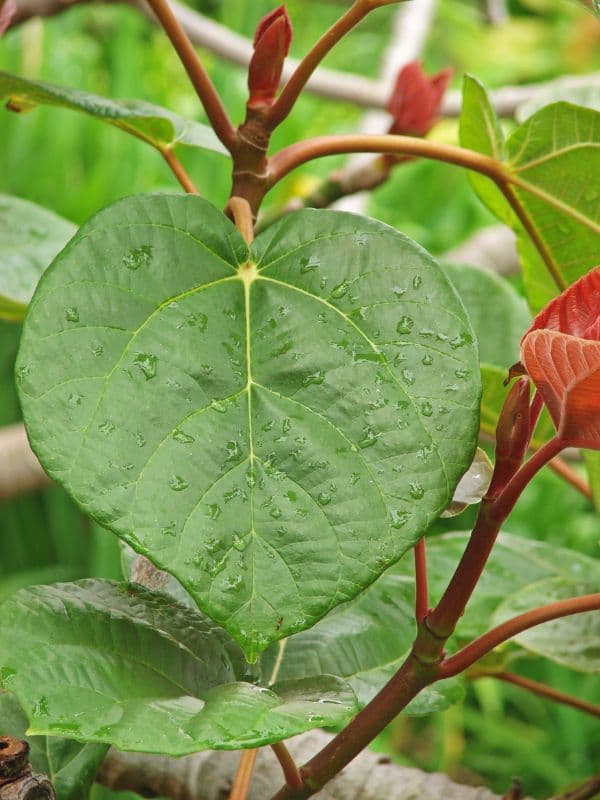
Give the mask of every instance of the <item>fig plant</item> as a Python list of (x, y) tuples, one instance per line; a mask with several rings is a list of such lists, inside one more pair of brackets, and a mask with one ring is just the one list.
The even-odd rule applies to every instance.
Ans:
[[(186, 193), (130, 196), (99, 212), (76, 231), (65, 220), (11, 197), (0, 201), (8, 235), (0, 276), (0, 315), (25, 320), (16, 373), (28, 437), (43, 466), (84, 511), (170, 577), (159, 591), (131, 583), (90, 580), (24, 589), (4, 604), (0, 625), (0, 712), (55, 745), (68, 739), (69, 780), (91, 780), (108, 747), (176, 756), (209, 749), (250, 750), (271, 744), (285, 775), (276, 800), (299, 800), (316, 794), (401, 712), (425, 714), (460, 700), (466, 670), (504, 669), (485, 657), (509, 640), (577, 668), (598, 669), (598, 653), (586, 638), (599, 629), (598, 561), (498, 532), (532, 477), (568, 447), (600, 450), (600, 267), (600, 112), (559, 101), (534, 111), (505, 138), (485, 89), (475, 78), (465, 77), (460, 147), (423, 138), (435, 120), (450, 74), (427, 79), (416, 64), (401, 71), (389, 108), (394, 119), (388, 135), (341, 135), (302, 140), (270, 155), (270, 135), (288, 117), (313, 71), (341, 38), (386, 0), (356, 0), (307, 54), (279, 93), (278, 89), (293, 30), (283, 5), (258, 24), (249, 71), (246, 119), (236, 128), (166, 0), (149, 0), (205, 108), (211, 128), (146, 103), (114, 101), (0, 72), (0, 93), (14, 112), (49, 103), (101, 118), (150, 144), (164, 156)], [(264, 197), (285, 175), (313, 158), (356, 152), (375, 153), (380, 181), (401, 161), (417, 157), (446, 161), (471, 171), (474, 191), (517, 234), (530, 306), (539, 313), (532, 324), (507, 290), (477, 270), (445, 269), (410, 238), (375, 220), (322, 208), (291, 211), (256, 223)], [(512, 361), (491, 366), (478, 353), (478, 323), (466, 310), (470, 282), (490, 294), (493, 310), (524, 335)], [(175, 153), (182, 146), (215, 150), (229, 157), (233, 188), (224, 213), (200, 196)], [(305, 730), (326, 726), (339, 732), (304, 766), (294, 764), (283, 741)], [(425, 551), (425, 535), (435, 518), (481, 501), (473, 532), (436, 537)], [(494, 467), (475, 449), (484, 415), (495, 439)], [(321, 188), (325, 206), (343, 191), (334, 179)], [(537, 692), (577, 704), (538, 684)], [(577, 655), (564, 643), (578, 640)]]

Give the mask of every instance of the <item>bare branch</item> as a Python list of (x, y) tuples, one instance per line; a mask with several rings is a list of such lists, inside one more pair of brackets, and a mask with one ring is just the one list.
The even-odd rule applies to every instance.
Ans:
[[(213, 21), (185, 6), (174, 2), (172, 6), (174, 13), (194, 44), (205, 48), (231, 62), (246, 67), (249, 63), (253, 52), (250, 40)], [(306, 88), (313, 93), (328, 98), (347, 102), (366, 108), (384, 109), (388, 100), (386, 89), (378, 82), (359, 75), (320, 68), (311, 76)], [(586, 85), (600, 86), (600, 72), (584, 76), (570, 76), (554, 81), (518, 86), (509, 86), (491, 91), (491, 100), (500, 116), (512, 117), (517, 107), (526, 101), (534, 99), (537, 94), (550, 88), (560, 88), (567, 92), (574, 88)], [(51, 16), (68, 9), (79, 0), (17, 0), (17, 12), (11, 24), (12, 28), (34, 16)], [(446, 116), (459, 116), (462, 101), (460, 91), (446, 92), (441, 113)], [(298, 66), (298, 59), (288, 59), (283, 70), (282, 81), (287, 80)], [(132, 0), (131, 4), (135, 5), (150, 16), (151, 11), (142, 5), (142, 0)]]
[(19, 423), (3, 428), (0, 432), (0, 501), (5, 501), (14, 496), (38, 489), (50, 483), (50, 481), (30, 448), (26, 433), (23, 425)]

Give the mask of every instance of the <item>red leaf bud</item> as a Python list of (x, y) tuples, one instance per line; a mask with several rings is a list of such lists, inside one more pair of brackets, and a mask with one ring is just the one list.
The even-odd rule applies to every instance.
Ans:
[(405, 135), (425, 136), (434, 124), (438, 116), (442, 100), (452, 74), (452, 70), (447, 68), (430, 77), (423, 72), (421, 65), (417, 60), (405, 65), (398, 74), (394, 88), (387, 107), (394, 119), (389, 133)]
[(290, 19), (284, 4), (264, 17), (258, 24), (254, 39), (254, 52), (249, 66), (248, 79), (249, 93), (248, 108), (268, 107), (272, 105), (277, 92), (285, 58), (289, 52), (292, 36), (292, 28)]
[(528, 377), (521, 377), (512, 386), (507, 395), (497, 424), (496, 433), (495, 465), (493, 477), (488, 493), (488, 497), (496, 496), (504, 487), (522, 463), (528, 448), (530, 439), (530, 383)]

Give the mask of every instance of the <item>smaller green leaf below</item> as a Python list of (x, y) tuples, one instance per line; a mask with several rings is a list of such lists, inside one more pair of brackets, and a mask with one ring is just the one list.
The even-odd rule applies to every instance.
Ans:
[(32, 295), (43, 272), (76, 231), (76, 226), (45, 208), (19, 198), (0, 194), (0, 319), (16, 322), (22, 320)]
[(0, 690), (0, 733), (27, 740), (30, 746), (30, 762), (34, 771), (46, 774), (52, 782), (56, 791), (57, 800), (87, 800), (98, 769), (104, 758), (108, 748), (105, 744), (85, 744), (58, 737), (26, 736), (29, 721), (14, 696), (9, 693)]
[(262, 746), (316, 727), (341, 725), (357, 710), (355, 694), (341, 678), (323, 675), (280, 681), (269, 686), (257, 684), (239, 648), (224, 631), (193, 610), (179, 604), (171, 598), (136, 587), (101, 581), (84, 581), (22, 590), (4, 604), (0, 627), (0, 673), (4, 687), (15, 694), (30, 718), (30, 732), (116, 745), (119, 749), (177, 756), (206, 749), (238, 749)]
[(32, 81), (0, 70), (0, 99), (8, 98), (11, 110), (26, 112), (38, 105), (48, 105), (61, 107), (82, 112), (120, 128), (146, 141), (159, 149), (169, 149), (179, 145), (195, 147), (227, 155), (227, 151), (218, 139), (211, 128), (195, 121), (183, 118), (167, 109), (139, 100), (112, 100), (91, 93), (38, 81)]
[[(514, 638), (524, 648), (565, 666), (583, 672), (600, 672), (600, 613), (596, 611), (581, 613), (559, 619), (531, 628)], [(577, 578), (555, 577), (540, 581), (528, 586), (510, 595), (496, 610), (493, 619), (495, 625), (531, 609), (557, 601), (593, 593), (598, 591), (600, 575), (600, 565), (598, 565), (594, 576)]]

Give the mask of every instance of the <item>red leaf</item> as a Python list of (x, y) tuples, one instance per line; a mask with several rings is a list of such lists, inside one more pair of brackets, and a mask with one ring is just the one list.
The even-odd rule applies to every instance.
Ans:
[(272, 105), (279, 86), (284, 61), (289, 51), (292, 37), (292, 25), (286, 9), (284, 4), (265, 16), (258, 24), (254, 39), (254, 53), (249, 66), (248, 79), (248, 85), (250, 93), (248, 108), (258, 108)]
[(0, 0), (0, 37), (5, 33), (16, 11), (16, 4), (15, 0), (6, 0), (2, 3)]
[(421, 65), (418, 61), (413, 61), (404, 66), (398, 74), (394, 88), (387, 107), (394, 120), (389, 133), (406, 135), (423, 136), (430, 130), (437, 118), (442, 99), (451, 77), (452, 69), (445, 69), (433, 76), (429, 77), (423, 71)]
[(600, 450), (600, 342), (569, 335), (556, 330), (533, 330), (524, 337), (521, 347), (521, 359), (551, 415), (559, 436), (565, 445)]
[(574, 283), (546, 306), (537, 316), (529, 329), (523, 336), (522, 341), (533, 331), (541, 329), (553, 330), (587, 339), (596, 340), (600, 339), (600, 267), (596, 267)]

